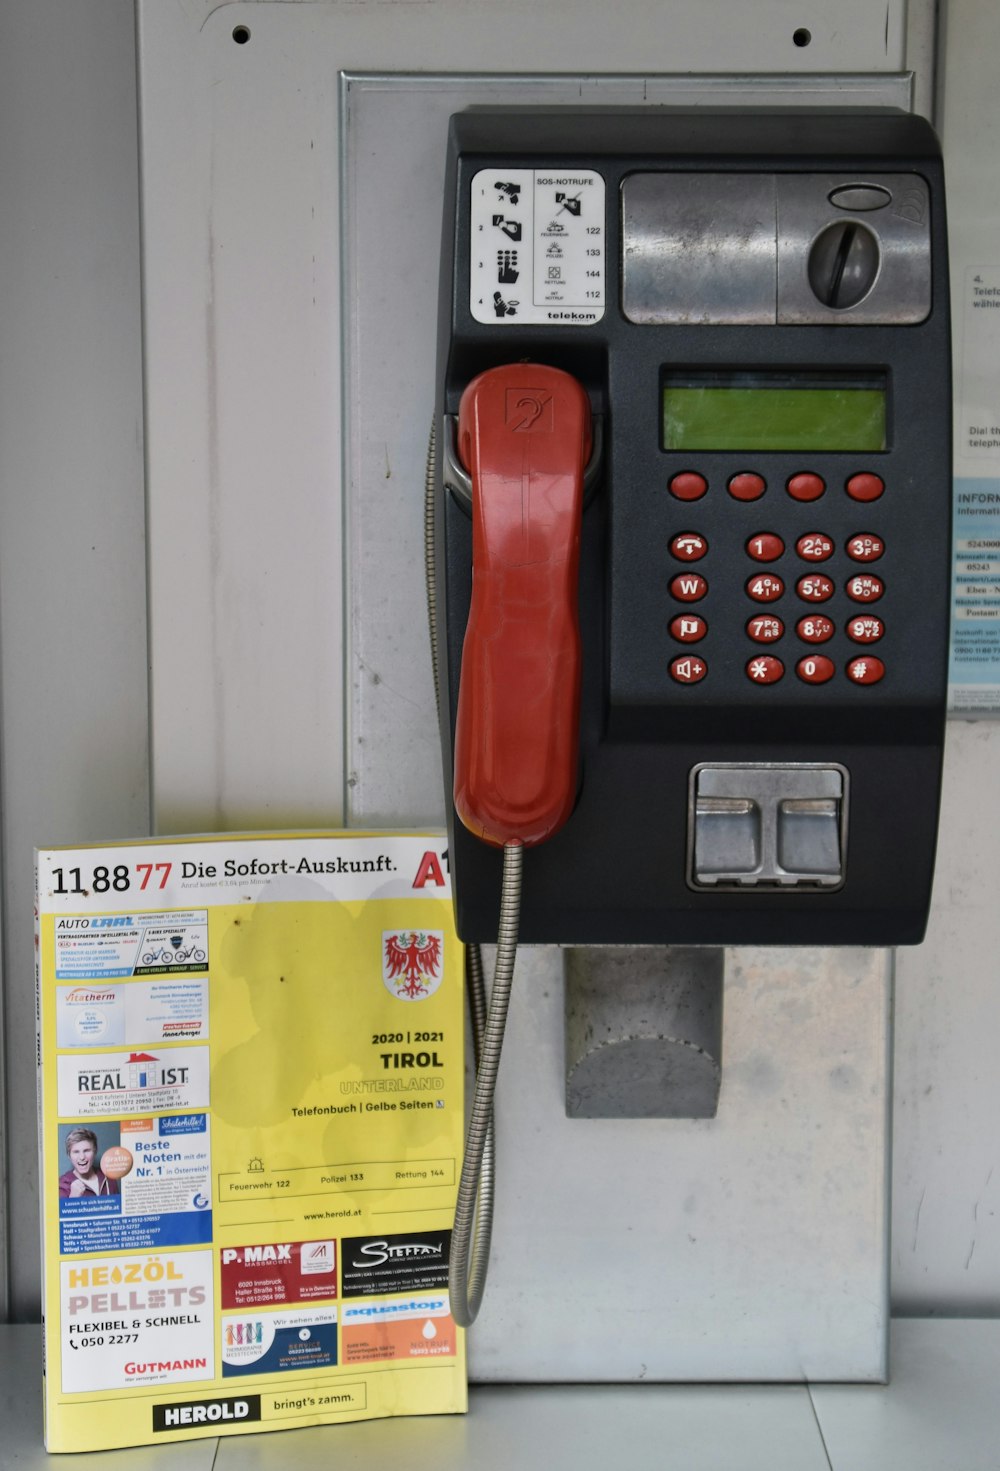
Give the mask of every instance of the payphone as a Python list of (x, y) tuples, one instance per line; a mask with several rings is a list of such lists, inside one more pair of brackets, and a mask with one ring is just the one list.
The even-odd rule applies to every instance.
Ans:
[[(526, 942), (581, 945), (896, 944), (920, 942), (927, 920), (937, 826), (947, 678), (951, 389), (943, 177), (936, 138), (923, 119), (897, 112), (472, 111), (452, 119), (443, 248), (433, 527), (443, 747), (450, 788), (449, 841), (459, 934), (474, 943), (517, 929)], [(472, 1319), (463, 1291), (479, 1158), (492, 1147), (487, 1132), (513, 954), (503, 940), (463, 1176), (453, 1245), (452, 1294), (460, 1322)]]
[[(521, 937), (532, 943), (916, 943), (923, 935), (929, 901), (939, 797), (947, 673), (951, 398), (943, 181), (936, 137), (923, 119), (901, 113), (513, 110), (463, 113), (452, 120), (443, 252), (438, 421), (437, 579), (442, 621), (442, 738), (459, 805), (449, 833), (460, 935), (479, 942), (496, 936), (501, 846), (526, 821)], [(547, 834), (534, 832), (522, 789), (536, 777), (560, 815)]]

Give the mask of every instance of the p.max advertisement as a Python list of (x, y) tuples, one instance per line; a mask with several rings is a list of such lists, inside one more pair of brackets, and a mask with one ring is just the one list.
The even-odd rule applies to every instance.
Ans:
[(443, 840), (439, 834), (264, 835), (41, 851), (36, 855), (41, 1169), (44, 1220), (45, 1434), (50, 1452), (93, 1450), (391, 1415), (460, 1412), (466, 1408), (464, 1337), (451, 1318), (447, 1291), (448, 1255), (463, 1132), (463, 956), (454, 932)]

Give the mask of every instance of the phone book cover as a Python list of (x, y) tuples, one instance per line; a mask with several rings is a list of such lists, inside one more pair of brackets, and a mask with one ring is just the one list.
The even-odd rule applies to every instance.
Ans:
[(444, 840), (440, 835), (342, 833), (169, 839), (37, 852), (37, 993), (44, 1316), (45, 1442), (49, 1452), (97, 1450), (390, 1416), (462, 1412), (467, 1406), (464, 1335), (449, 1315), (448, 1257), (463, 1134), (463, 953), (454, 931)]

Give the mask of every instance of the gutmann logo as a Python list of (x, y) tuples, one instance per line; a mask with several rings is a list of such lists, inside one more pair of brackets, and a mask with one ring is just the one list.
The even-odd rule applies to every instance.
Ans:
[(411, 1243), (391, 1245), (385, 1239), (367, 1244), (358, 1249), (362, 1260), (355, 1259), (351, 1264), (356, 1267), (363, 1267), (367, 1265), (381, 1265), (388, 1261), (397, 1261), (417, 1259), (441, 1259), (445, 1252), (444, 1243)]

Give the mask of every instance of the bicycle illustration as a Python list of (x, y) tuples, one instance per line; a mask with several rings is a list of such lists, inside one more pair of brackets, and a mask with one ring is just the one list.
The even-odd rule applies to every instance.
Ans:
[(169, 940), (170, 949), (165, 946), (160, 949), (148, 952), (142, 956), (142, 964), (147, 965), (163, 965), (192, 963), (199, 964), (206, 960), (206, 951), (194, 944), (185, 948), (183, 935), (170, 935)]

